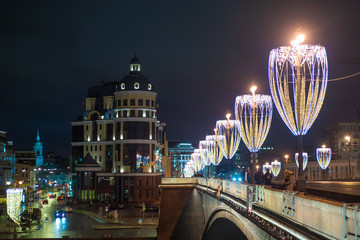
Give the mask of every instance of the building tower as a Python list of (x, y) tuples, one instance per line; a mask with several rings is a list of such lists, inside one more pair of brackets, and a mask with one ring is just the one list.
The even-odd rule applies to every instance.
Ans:
[(76, 122), (72, 122), (73, 135), (72, 144), (72, 149), (74, 164), (77, 164), (89, 153), (101, 167), (101, 172), (121, 173), (152, 172), (160, 171), (157, 162), (160, 156), (167, 156), (167, 144), (165, 132), (165, 124), (158, 122), (156, 98), (157, 94), (154, 90), (153, 86), (147, 78), (141, 74), (141, 65), (139, 60), (135, 55), (130, 62), (130, 70), (129, 75), (125, 76), (121, 81), (105, 82), (98, 86), (89, 87), (87, 96), (84, 102), (85, 108), (83, 114)]
[(41, 141), (40, 140), (39, 129), (37, 129), (37, 133), (36, 140), (34, 144), (34, 149), (36, 157), (36, 167), (42, 166), (43, 164), (44, 157), (43, 156), (43, 145)]

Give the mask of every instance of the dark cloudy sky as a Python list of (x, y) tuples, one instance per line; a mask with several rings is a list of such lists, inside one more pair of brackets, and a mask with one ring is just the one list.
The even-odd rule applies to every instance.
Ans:
[[(46, 151), (53, 151), (58, 155), (67, 156), (71, 154), (71, 122), (82, 113), (82, 104), (89, 86), (100, 84), (101, 80), (108, 81), (119, 80), (129, 72), (128, 64), (135, 51), (142, 64), (142, 72), (157, 88), (161, 121), (167, 123), (168, 138), (196, 142), (211, 134), (216, 120), (222, 119), (228, 110), (233, 112), (235, 96), (247, 93), (251, 82), (256, 81), (259, 93), (270, 94), (267, 73), (268, 56), (271, 49), (288, 44), (293, 37), (296, 27), (300, 24), (307, 37), (306, 43), (319, 43), (326, 47), (329, 59), (329, 79), (349, 75), (360, 71), (360, 0), (333, 1), (329, 0), (317, 1), (210, 1), (148, 1), (1, 1), (0, 6), (0, 25), (1, 29), (0, 46), (0, 105), (1, 109), (0, 130), (7, 131), (9, 140), (13, 140), (17, 150), (31, 149), (38, 127)], [(305, 144), (320, 145), (323, 128), (340, 121), (358, 121), (356, 110), (359, 106), (360, 76), (345, 80), (329, 83), (324, 105), (317, 120), (304, 139)], [(274, 110), (273, 122), (266, 142), (285, 151), (296, 146), (296, 140)], [(349, 64), (340, 64), (345, 59)]]

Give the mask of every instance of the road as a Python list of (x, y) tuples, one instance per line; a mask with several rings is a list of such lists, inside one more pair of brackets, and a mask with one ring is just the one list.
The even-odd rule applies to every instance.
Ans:
[(307, 181), (306, 184), (307, 188), (325, 191), (330, 192), (334, 192), (338, 193), (351, 195), (360, 196), (360, 182), (356, 182), (334, 181)]
[[(62, 236), (77, 237), (102, 237), (106, 234), (115, 237), (157, 237), (156, 228), (153, 226), (142, 226), (138, 228), (128, 229), (97, 230), (93, 229), (94, 225), (100, 226), (102, 224), (96, 220), (86, 215), (75, 213), (66, 213), (64, 218), (55, 218), (55, 211), (65, 207), (65, 202), (56, 201), (56, 199), (49, 199), (49, 204), (42, 207), (42, 220), (43, 224), (39, 227), (35, 226), (30, 230), (27, 230), (26, 233), (18, 233), (16, 238), (61, 238)], [(0, 238), (13, 238), (13, 234), (0, 234)], [(46, 216), (48, 220), (44, 220)], [(19, 227), (17, 231), (21, 231)], [(35, 204), (34, 207), (38, 207)]]

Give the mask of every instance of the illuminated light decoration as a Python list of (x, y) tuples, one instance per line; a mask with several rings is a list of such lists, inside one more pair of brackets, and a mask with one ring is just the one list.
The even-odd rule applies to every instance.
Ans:
[(139, 89), (139, 85), (140, 87), (139, 83), (135, 82), (137, 83), (134, 83), (134, 89)]
[(211, 158), (212, 156), (210, 151), (212, 147), (211, 146), (212, 144), (216, 144), (211, 142), (213, 141), (201, 140), (203, 141), (199, 141), (199, 148), (201, 149), (205, 149), (204, 159), (203, 159), (205, 167), (206, 166), (210, 166), (211, 164)]
[(264, 176), (266, 173), (268, 169), (270, 174), (271, 172), (271, 164), (270, 166), (267, 162), (265, 165), (263, 165), (262, 169)]
[[(303, 152), (303, 166), (302, 170), (305, 170), (306, 167), (308, 162), (308, 154), (305, 152)], [(299, 168), (299, 160), (298, 162), (299, 153), (295, 153), (295, 162), (297, 167)]]
[(304, 37), (299, 37), (294, 41), (292, 46), (282, 47), (270, 51), (268, 71), (270, 89), (276, 107), (283, 121), (295, 136), (305, 135), (314, 122), (318, 115), (323, 103), (327, 86), (328, 76), (328, 69), (327, 54), (324, 46), (316, 45), (306, 45), (300, 44)]
[(24, 189), (19, 188), (15, 189), (7, 189), (6, 193), (7, 195), (7, 213), (13, 221), (17, 223), (18, 224), (20, 224), (21, 208), (21, 203), (23, 195), (23, 190)]
[(331, 156), (332, 152), (331, 153), (331, 148), (326, 148), (325, 144), (324, 146), (323, 144), (322, 148), (317, 148), (316, 150), (316, 154), (317, 160), (321, 168), (321, 169), (325, 170), (328, 166), (331, 160)]
[(191, 160), (192, 160), (194, 164), (193, 166), (195, 171), (197, 172), (201, 171), (204, 167), (204, 165), (202, 161), (201, 157), (199, 153), (195, 153), (195, 152), (191, 154)]
[(243, 140), (250, 152), (255, 153), (259, 150), (266, 138), (270, 128), (272, 117), (272, 113), (273, 109), (271, 96), (265, 95), (255, 94), (256, 88), (252, 87), (252, 95), (244, 95), (236, 97), (235, 104), (235, 116)]
[(216, 122), (216, 127), (218, 130), (219, 135), (221, 135), (225, 137), (220, 139), (220, 146), (224, 156), (226, 159), (230, 159), (233, 157), (237, 150), (240, 143), (241, 137), (240, 133), (238, 130), (239, 123), (238, 125), (237, 120), (230, 120), (231, 113), (226, 115), (227, 120), (220, 120)]
[(271, 171), (274, 176), (277, 177), (280, 172), (281, 168), (281, 162), (279, 162), (276, 160), (273, 162), (271, 162)]
[(195, 149), (194, 152), (195, 153), (199, 154), (199, 161), (200, 161), (199, 165), (201, 169), (201, 170), (205, 168), (205, 164), (206, 150), (204, 149)]
[(124, 90), (125, 88), (125, 83), (121, 83), (121, 90)]
[(152, 86), (149, 82), (148, 86), (148, 90), (151, 90), (152, 88)]
[[(219, 165), (223, 158), (223, 156), (224, 156), (220, 146), (220, 142), (223, 141), (224, 136), (219, 135), (215, 134), (216, 135), (210, 135), (206, 136), (206, 140), (211, 142), (208, 150), (211, 156), (211, 163), (215, 166)], [(215, 132), (216, 134), (216, 131)]]

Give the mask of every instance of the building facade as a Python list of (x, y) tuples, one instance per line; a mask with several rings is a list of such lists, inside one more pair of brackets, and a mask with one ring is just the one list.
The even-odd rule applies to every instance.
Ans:
[[(166, 124), (159, 121), (158, 116), (158, 106), (155, 99), (157, 95), (151, 82), (141, 74), (141, 65), (139, 60), (136, 56), (130, 61), (130, 73), (120, 81), (104, 82), (99, 86), (89, 87), (87, 96), (84, 101), (84, 111), (77, 121), (72, 122), (72, 158), (75, 171), (83, 172), (77, 178), (76, 182), (77, 193), (87, 189), (86, 185), (80, 183), (90, 182), (94, 192), (94, 199), (100, 199), (107, 198), (116, 199), (127, 194), (135, 197), (138, 190), (133, 187), (129, 189), (121, 188), (102, 187), (101, 191), (95, 187), (107, 183), (113, 183), (113, 179), (122, 179), (122, 175), (126, 176), (124, 181), (130, 181), (126, 186), (136, 186), (140, 178), (152, 178), (149, 174), (153, 173), (161, 178), (162, 168), (161, 162), (167, 155)], [(86, 181), (87, 171), (83, 170), (83, 159), (89, 155), (99, 167), (92, 174), (94, 181)], [(152, 185), (159, 182), (146, 180), (153, 192), (157, 190), (158, 186)], [(92, 198), (88, 193), (76, 197), (88, 200)], [(143, 197), (124, 198), (132, 203)], [(148, 173), (142, 177), (141, 173)]]
[(13, 142), (7, 140), (5, 131), (0, 131), (0, 195), (6, 195), (6, 190), (9, 186), (13, 186), (13, 185), (15, 181), (14, 177), (15, 175), (15, 163), (16, 159), (15, 155), (13, 151)]
[(171, 177), (177, 178), (182, 177), (184, 177), (183, 169), (188, 161), (191, 160), (191, 154), (194, 153), (194, 148), (192, 145), (192, 143), (186, 142), (170, 141), (169, 144), (169, 150), (168, 148), (170, 158), (171, 160)]

